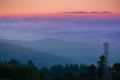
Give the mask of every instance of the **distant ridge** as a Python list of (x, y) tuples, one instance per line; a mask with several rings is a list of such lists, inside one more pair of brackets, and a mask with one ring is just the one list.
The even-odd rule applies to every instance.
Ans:
[(65, 64), (67, 61), (68, 60), (62, 57), (58, 56), (45, 52), (43, 52), (35, 50), (28, 48), (26, 48), (22, 46), (13, 44), (6, 42), (1, 42), (0, 40), (0, 60), (7, 60), (13, 58), (14, 60), (14, 58), (19, 60), (23, 62), (23, 63), (31, 59), (35, 63), (37, 67), (48, 67), (55, 64)]
[(36, 40), (35, 42), (45, 41), (46, 42), (66, 42), (60, 39), (52, 38), (45, 38), (47, 39)]

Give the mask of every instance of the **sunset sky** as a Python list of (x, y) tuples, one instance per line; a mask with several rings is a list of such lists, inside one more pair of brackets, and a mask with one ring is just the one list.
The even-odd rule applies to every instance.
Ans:
[(120, 14), (119, 3), (120, 5), (120, 0), (0, 0), (0, 15), (11, 15), (32, 14), (39, 14), (54, 13), (64, 12), (73, 11), (84, 11), (88, 12), (92, 11), (96, 11), (100, 12), (105, 11), (110, 11), (117, 14)]

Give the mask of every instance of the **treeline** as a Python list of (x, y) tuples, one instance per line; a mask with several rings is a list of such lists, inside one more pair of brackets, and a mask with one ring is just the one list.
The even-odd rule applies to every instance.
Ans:
[[(93, 65), (89, 65), (81, 64), (82, 65), (74, 64), (58, 65), (54, 65), (49, 68), (44, 68), (46, 67), (39, 69), (37, 68), (32, 61), (33, 60), (29, 60), (26, 64), (22, 64), (16, 60), (14, 59), (12, 59), (6, 62), (0, 62), (0, 80), (101, 80), (104, 73), (103, 66), (104, 68), (104, 59), (102, 56), (98, 62), (98, 66), (96, 66), (92, 64)], [(116, 63), (111, 67), (109, 68), (110, 72), (110, 74), (111, 80), (120, 80), (120, 63)]]

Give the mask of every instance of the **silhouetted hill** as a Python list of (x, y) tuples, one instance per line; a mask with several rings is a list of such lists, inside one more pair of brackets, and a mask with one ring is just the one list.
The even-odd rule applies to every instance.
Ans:
[[(82, 42), (76, 41), (67, 41), (51, 38), (47, 38), (47, 39), (32, 41), (25, 41), (9, 40), (2, 40), (5, 42), (9, 42), (9, 43), (17, 45), (37, 51), (51, 53), (51, 54), (63, 57), (69, 59), (69, 63), (75, 63), (79, 64), (83, 63), (88, 64), (94, 64), (92, 63), (96, 64), (99, 57), (99, 56), (103, 54), (103, 51), (102, 42), (100, 43), (93, 41), (95, 40), (88, 42), (90, 41), (80, 41)], [(113, 41), (113, 43), (110, 43), (110, 64), (112, 64), (116, 62), (119, 62), (120, 60), (119, 56), (116, 56), (120, 53), (118, 53), (120, 50), (118, 49), (119, 45), (119, 43)], [(111, 36), (111, 33), (109, 37), (111, 38), (112, 34)]]
[[(92, 63), (96, 63), (98, 56), (99, 56), (95, 49), (96, 49), (96, 45), (95, 45), (91, 43), (90, 44), (83, 42), (78, 42), (66, 41), (52, 38), (48, 38), (46, 39), (34, 41), (27, 41), (29, 42), (25, 41), (10, 40), (6, 41), (8, 40), (3, 40), (5, 41), (13, 44), (22, 46), (28, 48), (32, 49), (33, 50), (41, 51), (50, 53), (54, 55), (61, 56), (66, 58), (71, 59), (69, 63), (77, 63), (79, 64), (84, 63), (88, 64)], [(91, 53), (92, 51), (92, 55)], [(89, 59), (89, 63), (88, 61)]]
[(61, 57), (56, 56), (48, 53), (44, 52), (37, 51), (22, 47), (8, 43), (2, 42), (0, 42), (0, 60), (7, 60), (13, 58), (14, 58), (23, 62), (27, 62), (29, 59), (33, 60), (33, 61), (36, 65), (40, 67), (53, 65), (54, 64), (63, 64), (68, 61), (66, 60), (68, 59), (65, 59)]

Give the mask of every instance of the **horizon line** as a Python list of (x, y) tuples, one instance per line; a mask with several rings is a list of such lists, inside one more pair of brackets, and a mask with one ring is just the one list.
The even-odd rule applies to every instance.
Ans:
[(120, 16), (120, 14), (117, 14), (110, 11), (100, 11), (102, 12), (96, 11), (65, 11), (67, 12), (63, 11), (65, 12), (61, 12), (49, 13), (27, 13), (13, 14), (0, 14), (0, 17), (57, 17), (64, 16), (64, 17), (68, 15), (75, 16), (73, 15), (80, 16), (80, 15), (83, 16), (81, 15), (86, 16), (95, 16), (96, 14), (100, 15), (104, 14), (103, 15), (107, 14), (105, 15), (109, 14), (107, 15), (113, 15)]

